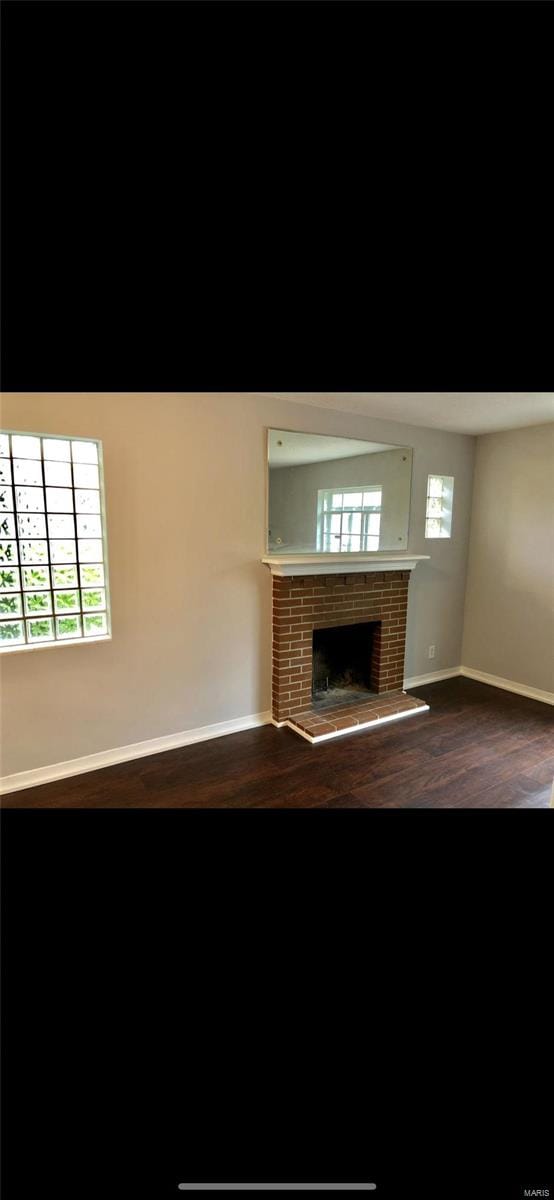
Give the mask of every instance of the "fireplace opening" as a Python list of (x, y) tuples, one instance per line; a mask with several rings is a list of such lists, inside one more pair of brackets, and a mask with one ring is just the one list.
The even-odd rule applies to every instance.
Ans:
[(373, 688), (372, 669), (373, 634), (379, 627), (380, 621), (313, 630), (312, 683), (313, 704), (322, 707), (364, 700), (369, 696), (377, 696), (377, 690)]

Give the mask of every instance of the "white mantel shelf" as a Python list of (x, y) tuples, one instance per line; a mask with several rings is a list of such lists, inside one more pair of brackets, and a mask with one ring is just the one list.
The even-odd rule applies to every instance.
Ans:
[(387, 570), (413, 570), (419, 562), (429, 560), (430, 555), (411, 555), (407, 553), (383, 553), (375, 552), (367, 554), (353, 552), (349, 553), (326, 553), (303, 555), (291, 555), (283, 554), (264, 557), (261, 561), (271, 569), (272, 575), (283, 576), (294, 576), (363, 573)]

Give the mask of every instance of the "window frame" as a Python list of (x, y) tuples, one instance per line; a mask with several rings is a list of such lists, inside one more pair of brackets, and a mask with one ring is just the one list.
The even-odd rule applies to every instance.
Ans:
[[(26, 641), (11, 645), (0, 642), (0, 655), (47, 649), (63, 646), (79, 646), (112, 640), (112, 628), (104, 465), (103, 460), (103, 445), (100, 439), (71, 434), (58, 434), (42, 431), (1, 428), (0, 434), (9, 436), (10, 457), (0, 457), (0, 462), (10, 462), (12, 477), (11, 482), (6, 485), (12, 492), (15, 535), (11, 539), (17, 544), (18, 556), (19, 587), (5, 592), (5, 595), (21, 596), (21, 613), (12, 620), (23, 622)], [(74, 537), (76, 544), (76, 558), (74, 563), (51, 562), (51, 541), (65, 541), (63, 535), (53, 536), (49, 534), (48, 515), (63, 516), (63, 513), (50, 513), (46, 506), (46, 488), (65, 485), (46, 484), (44, 462), (65, 462), (69, 460), (45, 459), (43, 440), (69, 442), (90, 443), (97, 448), (98, 488), (89, 489), (99, 492), (99, 513), (88, 515), (99, 516), (101, 524), (101, 537), (79, 537), (77, 533), (77, 516), (82, 515), (75, 510), (75, 493), (85, 487), (74, 484), (73, 468), (74, 464), (72, 447), (70, 451), (71, 487), (73, 505)], [(53, 637), (46, 640), (28, 641), (27, 621), (40, 618), (40, 611), (35, 618), (26, 609), (25, 596), (30, 590), (23, 587), (23, 571), (26, 566), (38, 569), (43, 565), (48, 567), (49, 587), (41, 588), (37, 585), (34, 591), (43, 591), (50, 597), (51, 610), (43, 616), (52, 621)], [(45, 505), (44, 514), (47, 533), (44, 538), (28, 538), (20, 536), (17, 517), (20, 513), (16, 506), (15, 491), (17, 486), (41, 486)], [(90, 615), (106, 615), (106, 632), (88, 635), (84, 634), (84, 616), (89, 615), (83, 608), (82, 599), (78, 610), (64, 611), (56, 610), (54, 592), (73, 592), (101, 588), (105, 593), (105, 609), (90, 608)], [(40, 440), (40, 458), (28, 459), (40, 464), (42, 483), (38, 485), (18, 484), (14, 477), (13, 462), (22, 456), (13, 453), (12, 437), (36, 438)], [(97, 540), (102, 542), (102, 561), (104, 580), (101, 584), (81, 584), (81, 567), (89, 565), (79, 558), (78, 541)], [(20, 543), (28, 540), (47, 541), (47, 558), (45, 563), (26, 564), (21, 561)], [(52, 567), (76, 566), (77, 570), (77, 584), (53, 588)], [(57, 636), (56, 618), (79, 616), (81, 631), (79, 637)]]
[[(426, 540), (447, 540), (452, 538), (453, 509), (454, 477), (436, 472), (430, 472), (427, 478), (424, 535)], [(441, 497), (430, 495), (430, 483), (432, 479), (441, 479), (443, 489)], [(429, 512), (429, 502), (437, 499), (441, 500), (441, 511), (440, 515)], [(440, 521), (441, 530), (437, 533), (428, 533), (428, 521)]]
[[(343, 537), (360, 536), (360, 543), (368, 538), (377, 536), (380, 541), (381, 531), (379, 527), (378, 535), (370, 534), (368, 529), (369, 517), (378, 513), (380, 527), (383, 505), (383, 484), (367, 484), (358, 486), (340, 487), (318, 489), (317, 510), (316, 541), (318, 552), (327, 553), (359, 553), (370, 554), (379, 552), (379, 547), (375, 550), (362, 549), (358, 550), (342, 549), (341, 544)], [(345, 508), (343, 503), (340, 509), (325, 508), (325, 498), (339, 493), (343, 495), (373, 492), (380, 492), (380, 506), (357, 507)], [(326, 550), (324, 546), (325, 533), (324, 526), (324, 519), (325, 515), (341, 515), (341, 529), (339, 534), (331, 535), (339, 539), (339, 550)], [(350, 514), (361, 514), (361, 525), (360, 534), (342, 533), (342, 517)]]

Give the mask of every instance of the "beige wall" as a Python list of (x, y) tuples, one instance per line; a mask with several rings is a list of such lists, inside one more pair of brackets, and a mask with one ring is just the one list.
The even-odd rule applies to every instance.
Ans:
[[(0, 774), (5, 775), (270, 709), (271, 629), (270, 574), (260, 561), (266, 549), (266, 429), (272, 426), (414, 446), (410, 551), (431, 554), (431, 562), (418, 565), (410, 584), (406, 670), (408, 676), (460, 664), (460, 655), (474, 447), (474, 438), (364, 418), (263, 397), (235, 394), (19, 394), (2, 397), (2, 428), (102, 439), (104, 456), (113, 635), (111, 642), (49, 648), (7, 655), (1, 658), (1, 728), (3, 749)], [(432, 471), (456, 476), (453, 540), (424, 542), (424, 515), (427, 474)], [(429, 663), (426, 649), (431, 642), (437, 646), (436, 658)]]
[(482, 436), (477, 441), (476, 463), (462, 658), (465, 666), (546, 691), (554, 692), (554, 424)]

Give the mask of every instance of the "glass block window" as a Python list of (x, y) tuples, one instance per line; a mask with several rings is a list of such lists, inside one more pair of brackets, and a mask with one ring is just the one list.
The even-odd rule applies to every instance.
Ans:
[(107, 554), (101, 443), (90, 439), (75, 439), (2, 431), (0, 435), (0, 653), (50, 644), (89, 641), (110, 636)]
[(318, 495), (318, 549), (324, 552), (341, 552), (378, 551), (379, 545), (382, 498), (382, 489), (374, 485), (370, 487), (359, 487), (339, 490), (319, 490)]
[(425, 532), (425, 538), (451, 538), (454, 477), (434, 475), (428, 475)]

